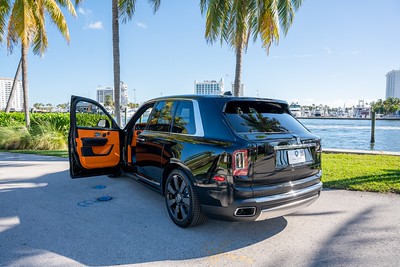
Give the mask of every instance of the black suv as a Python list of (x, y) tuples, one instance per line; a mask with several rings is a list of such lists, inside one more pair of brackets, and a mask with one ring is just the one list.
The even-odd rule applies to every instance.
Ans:
[(311, 133), (291, 115), (286, 102), (277, 100), (254, 98), (191, 95), (185, 96), (163, 97), (151, 100), (143, 104), (132, 117), (123, 129), (119, 127), (103, 106), (90, 99), (75, 96), (71, 97), (69, 144), (70, 173), (72, 178), (105, 174), (116, 176), (124, 172), (158, 191), (165, 196), (166, 207), (173, 222), (182, 228), (201, 224), (207, 217), (238, 221), (257, 221), (289, 214), (309, 205), (319, 197), (322, 186), (321, 179), (321, 152), (320, 139)]

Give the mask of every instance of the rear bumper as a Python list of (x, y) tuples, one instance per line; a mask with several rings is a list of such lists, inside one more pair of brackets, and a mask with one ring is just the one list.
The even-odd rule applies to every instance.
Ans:
[[(203, 205), (202, 209), (209, 217), (233, 221), (259, 221), (282, 216), (295, 212), (310, 205), (318, 199), (322, 190), (321, 173), (313, 176), (291, 182), (294, 188), (284, 193), (252, 198), (235, 200), (228, 207), (222, 207)], [(308, 185), (301, 188), (301, 184)], [(315, 182), (311, 185), (309, 185), (311, 181)], [(244, 210), (245, 212), (239, 212)]]
[(319, 198), (320, 192), (322, 187), (322, 183), (317, 184), (320, 188), (318, 194), (312, 196), (305, 199), (298, 200), (293, 202), (274, 207), (263, 209), (261, 210), (260, 214), (256, 220), (257, 221), (278, 217), (292, 213), (297, 211), (308, 206), (314, 202)]

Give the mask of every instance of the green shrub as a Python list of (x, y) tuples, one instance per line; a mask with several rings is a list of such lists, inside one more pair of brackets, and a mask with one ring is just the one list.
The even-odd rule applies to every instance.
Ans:
[(0, 149), (12, 150), (15, 149), (25, 149), (29, 148), (32, 141), (32, 137), (31, 135), (25, 126), (9, 126), (7, 127), (0, 127)]
[[(16, 112), (10, 113), (0, 112), (0, 149), (31, 149), (42, 150), (65, 149), (67, 148), (68, 133), (70, 125), (70, 113), (31, 113), (31, 126), (29, 132), (25, 127), (25, 115), (21, 112)], [(83, 126), (96, 126), (99, 120), (108, 118), (104, 115), (87, 113), (76, 113), (77, 124)]]
[(14, 126), (21, 125), (25, 125), (25, 117), (24, 113), (16, 112), (10, 113), (0, 112), (0, 127)]
[(67, 149), (67, 139), (68, 129), (66, 132), (63, 124), (57, 124), (57, 120), (42, 120), (43, 118), (39, 119), (34, 119), (35, 123), (32, 123), (31, 127), (30, 132), (32, 136), (32, 141), (30, 145), (30, 149), (43, 150), (52, 150)]

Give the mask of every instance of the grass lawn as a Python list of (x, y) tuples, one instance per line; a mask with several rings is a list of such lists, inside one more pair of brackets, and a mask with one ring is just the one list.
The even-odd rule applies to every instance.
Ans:
[[(335, 154), (323, 153), (322, 158), (323, 176), (324, 188), (330, 188), (351, 190), (390, 193), (388, 192), (400, 194), (400, 156), (374, 155)], [(68, 150), (3, 150), (0, 152), (6, 152), (23, 153), (53, 156), (68, 158)]]
[(382, 192), (390, 192), (400, 194), (400, 156), (374, 155), (335, 154), (324, 154), (322, 156), (323, 180), (325, 188), (332, 188), (361, 191)]

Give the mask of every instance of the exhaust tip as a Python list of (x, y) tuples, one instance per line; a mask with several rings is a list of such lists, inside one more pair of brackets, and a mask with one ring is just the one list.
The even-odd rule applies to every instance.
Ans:
[(234, 213), (234, 216), (241, 217), (250, 217), (255, 215), (256, 213), (256, 207), (239, 207), (241, 208), (237, 208)]

